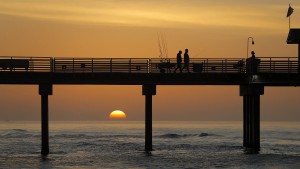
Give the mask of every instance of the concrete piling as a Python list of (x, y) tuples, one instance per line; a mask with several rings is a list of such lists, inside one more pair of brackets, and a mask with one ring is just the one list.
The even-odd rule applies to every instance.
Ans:
[(259, 150), (260, 146), (260, 95), (264, 95), (264, 88), (263, 86), (253, 85), (241, 85), (240, 88), (240, 96), (243, 96), (243, 145), (245, 148), (249, 148), (257, 150)]
[(145, 151), (150, 151), (154, 150), (152, 148), (152, 96), (155, 95), (156, 95), (156, 85), (152, 84), (145, 84), (147, 85), (143, 85), (143, 95), (145, 95)]
[(48, 122), (49, 124), (48, 113), (48, 95), (52, 95), (52, 84), (40, 84), (39, 87), (39, 93), (41, 96), (41, 124), (42, 128), (41, 133), (41, 140), (42, 144), (41, 149), (41, 154), (44, 155), (48, 155), (49, 153), (49, 127)]

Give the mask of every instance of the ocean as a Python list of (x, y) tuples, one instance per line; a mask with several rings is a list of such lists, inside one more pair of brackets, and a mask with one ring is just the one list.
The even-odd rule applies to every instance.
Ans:
[(79, 122), (59, 121), (49, 121), (49, 135), (50, 153), (47, 157), (40, 156), (41, 138), (40, 132), (41, 128), (40, 122), (2, 121), (0, 124), (0, 168), (103, 168), (132, 168), (136, 169), (153, 168), (231, 168), (280, 169), (300, 169), (300, 122), (261, 122), (261, 148), (259, 154), (250, 154), (245, 151), (243, 147), (243, 136), (242, 121), (236, 121), (218, 122), (214, 121), (188, 121), (184, 122), (156, 121), (153, 122), (153, 152), (144, 152), (144, 121), (83, 121)]

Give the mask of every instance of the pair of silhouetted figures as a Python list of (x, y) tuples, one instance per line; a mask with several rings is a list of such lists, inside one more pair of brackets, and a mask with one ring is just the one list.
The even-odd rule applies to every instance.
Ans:
[(177, 57), (177, 66), (175, 70), (174, 71), (175, 74), (178, 68), (180, 71), (181, 74), (183, 70), (186, 69), (189, 74), (189, 58), (188, 49), (185, 49), (184, 58), (184, 65), (182, 68), (182, 55), (181, 57), (182, 52), (181, 50), (178, 52)]

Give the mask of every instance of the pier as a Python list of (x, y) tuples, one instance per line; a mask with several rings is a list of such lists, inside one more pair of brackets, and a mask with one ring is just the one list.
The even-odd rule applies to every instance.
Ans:
[(243, 132), (243, 147), (258, 150), (260, 147), (260, 96), (264, 94), (264, 86), (300, 86), (299, 62), (297, 57), (259, 57), (246, 59), (242, 58), (194, 58), (190, 60), (190, 73), (185, 72), (181, 73), (174, 73), (175, 65), (170, 63), (176, 63), (175, 59), (164, 60), (147, 58), (66, 58), (1, 56), (0, 59), (0, 84), (30, 84), (39, 86), (39, 95), (41, 95), (41, 143), (42, 141), (41, 153), (46, 156), (49, 152), (49, 139), (48, 116), (49, 112), (48, 101), (48, 96), (53, 94), (53, 85), (63, 84), (72, 85), (82, 85), (87, 84), (100, 85), (104, 84), (109, 85), (140, 85), (142, 88), (142, 93), (145, 97), (145, 151), (152, 151), (152, 97), (157, 94), (156, 89), (156, 85), (231, 85), (240, 86), (240, 94), (243, 98)]

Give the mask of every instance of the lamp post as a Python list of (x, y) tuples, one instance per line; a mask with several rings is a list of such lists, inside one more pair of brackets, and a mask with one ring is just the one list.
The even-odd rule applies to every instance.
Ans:
[(252, 37), (248, 37), (247, 42), (247, 59), (248, 57), (249, 42), (249, 39), (253, 40), (252, 41), (252, 45), (254, 45), (254, 39)]

